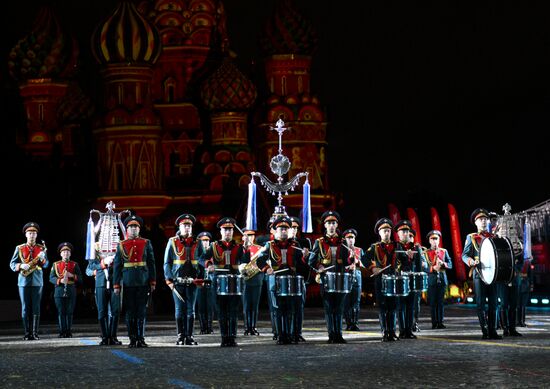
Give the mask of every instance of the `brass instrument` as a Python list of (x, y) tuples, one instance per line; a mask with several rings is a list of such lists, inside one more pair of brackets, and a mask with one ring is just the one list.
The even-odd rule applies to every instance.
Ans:
[(42, 252), (35, 258), (30, 262), (30, 266), (28, 270), (20, 270), (21, 274), (26, 277), (36, 270), (38, 266), (39, 261), (43, 259), (47, 250), (46, 244), (45, 244), (44, 240), (42, 240), (42, 244), (44, 247), (44, 251)]
[(244, 264), (244, 265), (241, 270), (241, 272), (244, 277), (245, 281), (249, 280), (255, 276), (261, 271), (257, 265), (257, 258), (266, 250), (264, 245), (257, 253), (253, 255), (248, 263)]

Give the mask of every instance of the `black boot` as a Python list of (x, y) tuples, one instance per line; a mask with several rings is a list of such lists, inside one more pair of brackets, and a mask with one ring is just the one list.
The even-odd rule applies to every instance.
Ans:
[(221, 337), (222, 340), (220, 346), (222, 347), (226, 347), (229, 345), (228, 328), (228, 323), (226, 319), (226, 318), (221, 319), (220, 317), (219, 322)]
[(345, 311), (344, 317), (346, 324), (346, 331), (347, 331), (351, 330), (352, 322), (352, 309), (348, 309), (346, 310)]
[(101, 333), (101, 342), (98, 344), (101, 346), (107, 345), (109, 344), (108, 331), (108, 320), (107, 318), (103, 318), (99, 320), (99, 321)]
[(334, 332), (333, 315), (331, 314), (325, 314), (326, 326), (327, 324), (328, 339), (327, 343), (334, 343)]
[(177, 338), (176, 345), (184, 345), (185, 343), (185, 336), (184, 319), (180, 317), (178, 317), (177, 319), (176, 317), (177, 333)]
[(130, 342), (128, 346), (129, 348), (133, 348), (137, 347), (137, 338), (136, 323), (136, 319), (132, 318), (131, 319), (127, 319), (127, 324), (128, 336), (130, 340)]
[(359, 327), (359, 309), (353, 309), (351, 312), (351, 330), (354, 331), (361, 331), (361, 329)]
[(252, 311), (252, 335), (254, 335), (259, 336), (260, 334), (257, 329), (256, 327), (257, 325), (257, 321), (258, 311), (254, 311), (253, 313)]
[(485, 313), (483, 312), (479, 313), (478, 311), (478, 318), (482, 332), (482, 339), (489, 339), (489, 332), (486, 319), (485, 318)]
[(72, 315), (67, 315), (65, 316), (66, 326), (66, 332), (65, 337), (67, 338), (71, 338), (73, 337), (72, 332), (72, 319), (73, 319)]
[(207, 312), (207, 334), (212, 334), (214, 333), (213, 328), (213, 319), (212, 314), (211, 312)]
[(334, 317), (334, 343), (345, 344), (348, 342), (343, 338), (342, 333), (342, 323), (343, 319), (341, 315), (339, 314), (335, 314)]
[(24, 331), (24, 335), (23, 340), (34, 340), (32, 333), (32, 325), (31, 321), (30, 316), (26, 315), (28, 316), (23, 317), (22, 319)]
[(59, 314), (58, 317), (58, 321), (59, 333), (58, 338), (64, 338), (66, 333), (65, 322), (64, 316)]
[(32, 331), (33, 335), (32, 335), (35, 340), (39, 340), (40, 339), (38, 334), (39, 332), (40, 315), (33, 315), (33, 322)]
[(206, 317), (206, 315), (202, 313), (201, 313), (198, 315), (200, 327), (200, 334), (207, 334), (208, 332), (208, 325)]
[(489, 312), (488, 319), (489, 339), (493, 339), (496, 340), (502, 339), (502, 336), (497, 334), (496, 327), (496, 312)]
[(508, 313), (508, 309), (504, 307), (502, 307), (499, 311), (500, 322), (500, 326), (503, 331), (503, 336), (509, 336), (509, 330)]
[(278, 345), (282, 345), (286, 343), (286, 336), (285, 319), (281, 313), (277, 313), (277, 320), (278, 336), (277, 343)]
[(193, 337), (194, 323), (194, 315), (188, 315), (187, 318), (187, 324), (186, 328), (187, 332), (186, 333), (185, 344), (188, 345), (198, 345), (198, 342), (195, 341)]
[(509, 319), (509, 335), (511, 336), (518, 337), (523, 335), (517, 331), (515, 323), (516, 323), (516, 314), (517, 310), (516, 309), (512, 309), (510, 310)]
[(122, 345), (122, 342), (117, 339), (118, 321), (119, 321), (118, 316), (114, 317), (115, 316), (111, 316), (109, 319), (109, 344), (112, 345)]
[(230, 317), (229, 322), (229, 346), (234, 347), (238, 346), (237, 345), (236, 341), (237, 329), (237, 317)]
[(145, 327), (145, 320), (146, 319), (142, 318), (136, 320), (137, 328), (137, 347), (148, 347), (148, 344), (145, 343), (144, 335)]
[(521, 319), (520, 317), (521, 323), (520, 327), (527, 327), (526, 322), (526, 306), (522, 306), (521, 309)]
[(250, 312), (248, 311), (246, 311), (243, 313), (244, 317), (244, 330), (243, 334), (244, 336), (251, 335), (251, 321)]

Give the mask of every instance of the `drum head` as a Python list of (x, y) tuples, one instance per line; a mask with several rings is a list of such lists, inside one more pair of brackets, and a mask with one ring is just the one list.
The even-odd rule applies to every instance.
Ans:
[(492, 284), (495, 279), (496, 275), (496, 262), (495, 247), (491, 238), (487, 238), (482, 241), (480, 249), (480, 258), (479, 256), (481, 272), (480, 273), (482, 281), (488, 285)]

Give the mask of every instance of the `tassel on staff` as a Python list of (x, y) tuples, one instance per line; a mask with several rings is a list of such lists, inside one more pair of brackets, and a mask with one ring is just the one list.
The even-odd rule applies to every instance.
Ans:
[(532, 258), (532, 254), (531, 235), (531, 228), (530, 223), (526, 220), (524, 225), (524, 229), (523, 234), (524, 240), (523, 244), (524, 252), (523, 254), (524, 260), (529, 260), (529, 262)]
[(256, 231), (257, 229), (256, 201), (256, 185), (253, 178), (251, 178), (251, 182), (248, 185), (248, 202), (247, 206), (246, 229), (248, 230), (252, 230)]
[(86, 257), (85, 258), (86, 260), (90, 260), (95, 259), (96, 255), (95, 254), (95, 235), (94, 224), (91, 216), (91, 214), (88, 222), (87, 225), (86, 253)]
[(312, 227), (311, 210), (310, 187), (309, 183), (306, 175), (306, 180), (303, 186), (303, 198), (302, 221), (302, 233), (312, 233), (313, 231)]

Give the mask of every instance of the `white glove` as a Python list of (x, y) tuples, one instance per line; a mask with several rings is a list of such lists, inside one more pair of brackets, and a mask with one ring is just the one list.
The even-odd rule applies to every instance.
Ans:
[(72, 277), (75, 275), (72, 273), (67, 271), (66, 273), (66, 277)]
[(26, 263), (21, 263), (20, 266), (20, 270), (24, 270), (27, 271), (30, 267), (30, 265)]
[(103, 261), (105, 266), (109, 267), (113, 262), (114, 260), (114, 256), (110, 255), (112, 256), (107, 256)]
[(243, 274), (244, 272), (244, 271), (246, 264), (240, 264), (238, 267), (240, 273)]

